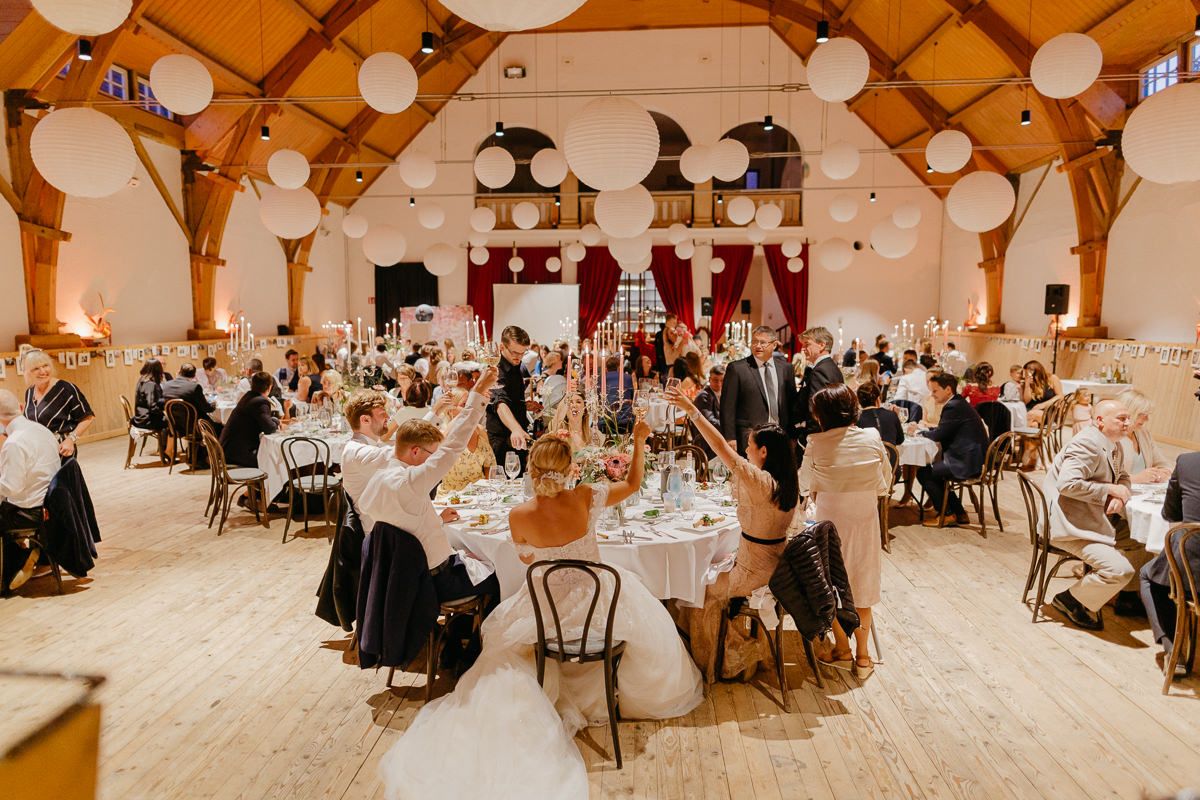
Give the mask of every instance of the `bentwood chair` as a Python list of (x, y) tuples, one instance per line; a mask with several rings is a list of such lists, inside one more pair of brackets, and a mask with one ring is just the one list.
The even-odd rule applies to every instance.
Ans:
[[(723, 673), (726, 638), (730, 621), (742, 618), (749, 619), (750, 638), (757, 639), (762, 626), (775, 666), (777, 680), (781, 696), (781, 705), (784, 711), (790, 711), (790, 698), (786, 680), (783, 631), (786, 612), (781, 604), (776, 601), (775, 608), (777, 623), (773, 630), (767, 630), (758, 610), (751, 607), (748, 598), (733, 598), (723, 607), (718, 632), (716, 664), (716, 673), (719, 678)], [(812, 642), (801, 635), (805, 655), (817, 686), (824, 689), (824, 681), (818, 667)]]
[(209, 529), (220, 511), (220, 522), (217, 536), (221, 535), (233, 501), (239, 492), (246, 492), (247, 497), (254, 496), (253, 509), (257, 520), (269, 529), (269, 521), (267, 509), (267, 474), (258, 468), (235, 467), (231, 468), (227, 465), (221, 445), (208, 426), (200, 428), (210, 460), (211, 468), (215, 474), (216, 490), (209, 520)]
[(173, 466), (183, 460), (192, 471), (196, 468), (199, 441), (196, 434), (197, 416), (195, 408), (181, 399), (172, 399), (167, 401), (164, 407), (164, 415), (167, 426), (168, 440), (174, 447), (172, 455), (168, 458), (169, 474), (173, 472)]
[[(1050, 538), (1048, 506), (1043, 491), (1035, 481), (1022, 472), (1017, 474), (1026, 511), (1031, 547), (1031, 561), (1022, 598), (1022, 603), (1028, 602), (1028, 593), (1036, 586), (1036, 593), (1032, 611), (1032, 622), (1036, 623), (1045, 600), (1048, 584), (1062, 565), (1070, 561), (1082, 561), (1077, 556), (1054, 545)], [(1053, 567), (1047, 570), (1048, 560), (1051, 555), (1057, 557)]]
[(128, 449), (123, 469), (130, 469), (135, 452), (139, 456), (144, 453), (145, 442), (149, 439), (156, 439), (162, 446), (162, 440), (159, 432), (138, 427), (133, 424), (133, 408), (127, 397), (121, 394), (120, 398), (127, 427)]
[[(41, 557), (47, 560), (50, 565), (56, 584), (58, 595), (63, 593), (61, 569), (45, 545), (46, 533), (49, 519), (47, 510), (43, 507), (38, 509), (40, 519), (36, 525), (21, 525), (17, 527), (0, 531), (0, 574), (3, 574), (4, 560), (5, 539), (16, 541), (21, 540), (28, 540), (31, 547), (35, 547), (41, 552)], [(9, 596), (10, 592), (7, 581), (0, 582), (0, 596)]]
[(882, 442), (887, 452), (891, 467), (891, 475), (887, 493), (879, 498), (879, 519), (882, 549), (890, 553), (890, 539), (889, 526), (890, 504), (900, 469), (898, 448), (889, 442)]
[[(299, 436), (285, 438), (281, 448), (288, 476), (288, 508), (282, 542), (285, 544), (295, 508), (295, 501), (298, 496), (302, 507), (304, 531), (309, 531), (309, 519), (308, 496), (320, 496), (322, 501), (322, 519), (327, 530), (331, 530), (331, 506), (336, 507), (338, 512), (332, 515), (334, 524), (339, 520), (342, 505), (341, 500), (343, 491), (341, 475), (333, 474), (333, 461), (329, 443), (322, 439)], [(332, 532), (329, 537), (332, 541)]]
[[(466, 616), (472, 617), (471, 637), (478, 635), (490, 597), (485, 594), (471, 596), (440, 603), (438, 620), (430, 630), (426, 649), (426, 669), (425, 700), (427, 704), (432, 698), (441, 653), (445, 640), (445, 636), (455, 618)], [(390, 667), (386, 682), (387, 688), (393, 688), (393, 679), (396, 668)]]
[(210, 421), (202, 419), (197, 421), (196, 430), (196, 437), (205, 451), (209, 459), (210, 471), (210, 487), (208, 499), (205, 510), (205, 516), (208, 517), (212, 505), (216, 502), (218, 483), (218, 475), (217, 470), (212, 468), (211, 454), (207, 443), (209, 437), (217, 441), (215, 429)]
[(1195, 663), (1198, 630), (1200, 626), (1200, 596), (1196, 593), (1200, 585), (1188, 555), (1188, 546), (1191, 539), (1200, 539), (1200, 523), (1179, 523), (1171, 527), (1165, 538), (1165, 549), (1170, 579), (1170, 593), (1176, 607), (1176, 627), (1172, 642), (1172, 650), (1164, 665), (1163, 695), (1168, 694), (1179, 659), (1184, 658), (1185, 674), (1191, 674)]
[[(563, 559), (538, 561), (528, 567), (526, 579), (533, 607), (538, 640), (536, 650), (538, 684), (543, 684), (547, 656), (556, 659), (561, 667), (565, 663), (602, 663), (610, 727), (616, 764), (619, 770), (623, 765), (617, 725), (619, 718), (617, 676), (620, 660), (625, 650), (625, 642), (613, 639), (615, 615), (620, 593), (620, 577), (616, 570), (606, 564), (581, 560)], [(581, 573), (581, 580), (592, 582), (593, 590), (582, 628), (564, 630), (550, 583), (551, 574), (572, 571)], [(603, 571), (612, 577), (612, 586), (602, 636), (592, 629), (592, 622), (604, 592), (600, 575)], [(549, 607), (554, 629), (552, 635), (548, 637), (542, 605), (543, 601)], [(535, 586), (535, 574), (540, 571), (541, 592)]]
[(690, 444), (677, 446), (673, 449), (676, 456), (676, 463), (681, 464), (685, 456), (691, 455), (695, 470), (696, 480), (705, 482), (709, 480), (709, 467), (707, 454), (698, 445)]
[(961, 501), (965, 489), (979, 517), (981, 537), (987, 538), (985, 502), (988, 498), (985, 493), (992, 499), (994, 514), (1003, 531), (996, 499), (996, 485), (1012, 446), (1012, 433), (999, 437), (990, 444), (985, 454), (984, 464), (979, 476), (967, 479), (947, 479), (939, 514), (939, 528), (945, 525), (948, 497), (955, 492)]

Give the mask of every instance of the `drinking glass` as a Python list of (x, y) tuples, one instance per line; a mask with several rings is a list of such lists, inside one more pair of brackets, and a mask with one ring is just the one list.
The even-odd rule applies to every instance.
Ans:
[(494, 367), (498, 365), (500, 360), (499, 346), (494, 340), (481, 345), (479, 359), (482, 364), (489, 367)]
[(908, 409), (903, 407), (895, 406), (894, 409), (902, 425), (908, 421)]
[(519, 457), (516, 452), (510, 451), (505, 455), (504, 472), (510, 481), (515, 479), (520, 471), (520, 462)]
[(488, 480), (494, 484), (500, 484), (504, 479), (504, 472), (503, 467), (497, 465), (493, 465), (489, 467)]
[(712, 480), (721, 488), (728, 478), (728, 470), (724, 463), (719, 460), (715, 460), (710, 463), (709, 473)]
[(650, 406), (650, 397), (648, 392), (644, 390), (640, 390), (635, 393), (633, 411), (635, 418), (640, 421), (645, 418), (648, 413)]

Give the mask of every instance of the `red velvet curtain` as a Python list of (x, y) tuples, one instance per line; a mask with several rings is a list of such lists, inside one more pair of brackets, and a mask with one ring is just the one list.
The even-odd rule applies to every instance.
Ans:
[(676, 314), (689, 332), (695, 333), (694, 298), (691, 263), (680, 259), (675, 255), (673, 246), (654, 246), (652, 250), (652, 260), (650, 269), (654, 277), (657, 290), (667, 312)]
[(561, 257), (561, 250), (556, 246), (549, 247), (519, 247), (517, 253), (525, 262), (524, 269), (517, 276), (517, 282), (522, 285), (562, 283), (561, 267), (558, 272), (550, 273), (545, 266), (546, 260), (551, 257)]
[(482, 265), (467, 264), (468, 278), (467, 301), (473, 308), (473, 312), (486, 324), (489, 337), (494, 335), (494, 309), (493, 286), (498, 283), (507, 284), (517, 283), (525, 285), (552, 283), (561, 283), (561, 272), (549, 273), (544, 266), (547, 258), (561, 255), (558, 247), (532, 247), (518, 248), (517, 254), (525, 260), (525, 269), (514, 276), (507, 265), (512, 255), (512, 247), (488, 247), (489, 261)]
[(622, 273), (618, 264), (606, 247), (588, 247), (586, 256), (578, 265), (579, 303), (579, 328), (581, 340), (587, 338), (594, 333), (600, 322), (606, 318), (611, 311)]
[(781, 245), (764, 245), (764, 252), (771, 277), (786, 319), (791, 329), (793, 340), (790, 347), (795, 348), (799, 336), (807, 327), (807, 313), (809, 282), (809, 247), (805, 244), (800, 255), (806, 266), (798, 273), (789, 272), (786, 265), (788, 258), (782, 254)]
[(725, 268), (721, 273), (713, 274), (712, 281), (713, 312), (711, 321), (710, 340), (710, 348), (714, 353), (719, 342), (724, 335), (724, 327), (731, 320), (739, 305), (742, 293), (744, 289), (753, 255), (753, 245), (715, 245), (713, 249), (713, 258), (720, 257), (725, 261)]

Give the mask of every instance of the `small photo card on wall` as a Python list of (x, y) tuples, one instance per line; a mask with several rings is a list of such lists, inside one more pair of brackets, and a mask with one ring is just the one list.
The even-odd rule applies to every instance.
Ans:
[(126, 366), (132, 366), (134, 362), (134, 350), (130, 349), (123, 349), (123, 364)]
[(208, 357), (214, 357), (217, 350), (217, 346), (212, 344), (206, 345), (206, 353)]
[(90, 366), (90, 352), (85, 352), (78, 355), (78, 365), (81, 367), (85, 367)]
[(190, 358), (195, 359), (199, 358), (199, 345), (191, 345), (189, 349), (190, 353)]
[(68, 351), (65, 355), (66, 357), (65, 361), (67, 370), (72, 370), (76, 369), (77, 363), (77, 354), (73, 351)]
[(1137, 357), (1144, 357), (1146, 353), (1146, 345), (1142, 344), (1137, 346)]
[(190, 351), (188, 345), (181, 345), (176, 347), (176, 355), (180, 357), (184, 358), (188, 357)]
[(1160, 365), (1168, 365), (1170, 357), (1170, 352), (1169, 348), (1165, 347), (1159, 347), (1160, 362), (1159, 360)]
[(66, 352), (60, 352), (57, 355), (58, 361), (61, 365), (66, 363)]
[(1079, 342), (1075, 341), (1071, 341), (1069, 344), (1069, 352), (1078, 352), (1079, 348)]
[(114, 368), (116, 364), (116, 351), (109, 350), (105, 352), (105, 363), (107, 368)]
[(1170, 364), (1173, 366), (1179, 366), (1182, 362), (1183, 347), (1172, 347), (1170, 353)]
[(6, 361), (4, 358), (0, 358), (0, 380), (6, 379)]
[(147, 356), (147, 352), (145, 348), (140, 348), (136, 350), (136, 361), (145, 361)]
[[(1191, 350), (1190, 366), (1193, 370), (1200, 369), (1200, 350)], [(2, 364), (0, 364), (0, 370), (2, 370)], [(2, 372), (0, 372), (0, 377), (2, 377)]]

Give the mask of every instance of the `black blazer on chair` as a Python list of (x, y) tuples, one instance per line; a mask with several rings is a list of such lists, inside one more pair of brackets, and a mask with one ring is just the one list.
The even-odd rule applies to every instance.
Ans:
[(162, 384), (164, 400), (178, 399), (185, 402), (196, 410), (198, 419), (205, 419), (216, 408), (207, 399), (200, 384), (196, 381), (183, 378), (176, 378)]
[(357, 600), (357, 638), (360, 667), (364, 669), (380, 666), (402, 667), (413, 659), (425, 645), (430, 631), (436, 624), (440, 606), (421, 542), (409, 532), (378, 521), (363, 543), (361, 572)]
[[(1183, 522), (1200, 522), (1200, 451), (1180, 455), (1167, 485), (1162, 514), (1165, 520), (1172, 523)], [(1142, 573), (1151, 581), (1165, 586), (1169, 584), (1169, 569), (1164, 552), (1159, 554), (1142, 568)], [(1177, 541), (1174, 545), (1175, 554), (1191, 562), (1193, 573), (1200, 575), (1200, 538), (1193, 536), (1189, 541), (1186, 552), (1181, 554)]]
[(338, 526), (330, 552), (328, 565), (317, 592), (318, 602), (315, 614), (332, 625), (338, 626), (347, 631), (352, 631), (357, 615), (357, 599), (360, 580), (362, 554), (365, 535), (360, 518), (352, 500), (346, 495), (347, 506), (342, 523)]
[(936, 428), (922, 432), (924, 436), (939, 443), (942, 449), (942, 459), (954, 479), (963, 480), (977, 477), (981, 474), (985, 455), (989, 442), (983, 422), (978, 413), (959, 395), (955, 394), (947, 402), (943, 408), (939, 424)]
[[(722, 431), (726, 441), (736, 441), (739, 452), (744, 453), (750, 432), (755, 428), (768, 422), (769, 410), (764, 386), (754, 357), (750, 356), (729, 364), (722, 389), (720, 414)], [(775, 387), (778, 394), (776, 405), (779, 424), (784, 431), (792, 434), (797, 423), (798, 399), (794, 372), (790, 363), (784, 358), (776, 357), (771, 362), (775, 370)]]

